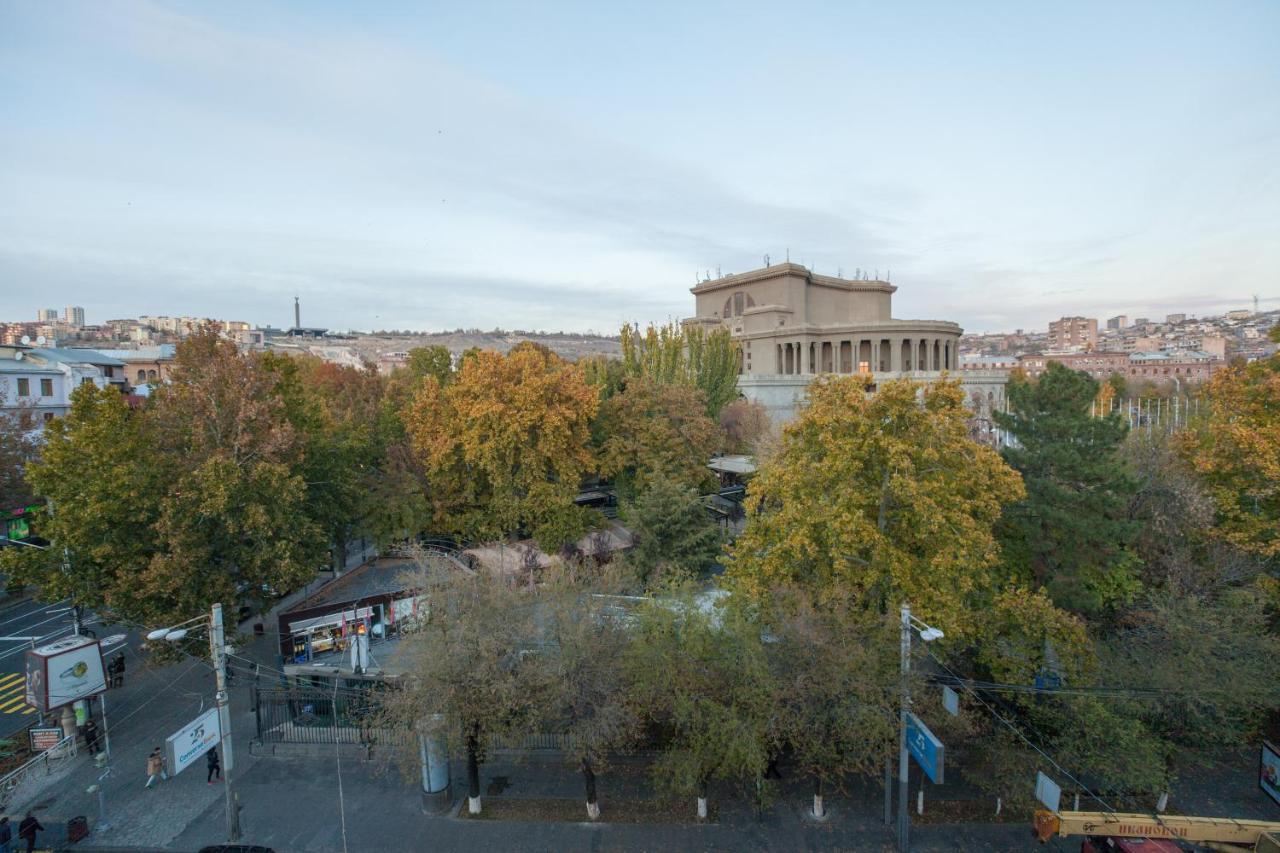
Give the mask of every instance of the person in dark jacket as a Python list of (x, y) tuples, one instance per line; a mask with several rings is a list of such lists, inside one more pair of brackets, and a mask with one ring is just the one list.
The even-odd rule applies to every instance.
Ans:
[(10, 853), (10, 846), (12, 838), (12, 828), (9, 823), (9, 818), (6, 816), (0, 818), (0, 853)]
[(86, 720), (83, 730), (86, 746), (90, 756), (95, 756), (99, 751), (99, 733), (96, 724), (91, 717)]
[(206, 755), (207, 763), (207, 783), (211, 785), (215, 776), (221, 780), (221, 773), (220, 762), (216, 746), (208, 751)]
[(20, 825), (18, 834), (20, 838), (24, 839), (26, 843), (26, 853), (32, 853), (35, 846), (37, 833), (44, 830), (44, 828), (29, 810)]

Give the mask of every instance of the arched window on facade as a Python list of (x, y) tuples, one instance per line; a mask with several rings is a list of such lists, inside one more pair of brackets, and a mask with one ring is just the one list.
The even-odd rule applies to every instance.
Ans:
[(157, 372), (153, 369), (149, 369), (147, 372), (147, 377), (149, 381), (154, 381), (157, 377)]
[(146, 382), (146, 373), (145, 369), (139, 369), (137, 372), (137, 382)]

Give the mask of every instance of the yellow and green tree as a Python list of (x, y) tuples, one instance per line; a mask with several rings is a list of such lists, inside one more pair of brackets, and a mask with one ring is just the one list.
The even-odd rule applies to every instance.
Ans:
[(748, 486), (746, 530), (730, 549), (727, 574), (732, 584), (753, 598), (765, 599), (776, 585), (795, 584), (834, 601), (853, 602), (878, 613), (907, 599), (924, 618), (954, 635), (971, 634), (982, 621), (973, 601), (995, 587), (999, 550), (992, 529), (1004, 506), (1024, 496), (1021, 479), (993, 450), (969, 440), (963, 394), (956, 380), (922, 385), (905, 381), (888, 382), (871, 395), (860, 377), (820, 377), (810, 385), (808, 406), (783, 431), (780, 448)]
[(700, 390), (686, 385), (665, 385), (640, 377), (628, 379), (623, 390), (603, 402), (596, 430), (602, 437), (599, 465), (601, 474), (611, 479), (622, 499), (628, 502), (658, 479), (670, 480), (691, 488), (709, 487), (714, 480), (706, 465), (720, 444), (720, 433), (715, 423), (707, 416), (704, 396)]
[(1280, 559), (1280, 354), (1267, 359), (1245, 364), (1234, 364), (1218, 372), (1209, 383), (1207, 398), (1210, 412), (1195, 429), (1181, 436), (1181, 451), (1206, 488), (1217, 512), (1213, 534), (1234, 546), (1271, 562)]
[(428, 497), (437, 529), (469, 539), (496, 539), (522, 530), (531, 534), (545, 550), (554, 550), (582, 536), (590, 518), (573, 504), (583, 475), (595, 466), (590, 444), (590, 425), (598, 406), (597, 391), (586, 383), (580, 370), (543, 347), (523, 344), (504, 354), (484, 350), (464, 359), (453, 381), (443, 388), (433, 376), (425, 377), (406, 419), (414, 447), (423, 464), (430, 486)]
[(726, 327), (708, 331), (700, 327), (685, 327), (672, 322), (662, 326), (649, 325), (642, 333), (637, 326), (628, 325), (621, 328), (622, 362), (626, 376), (643, 377), (660, 385), (685, 385), (699, 389), (703, 394), (708, 416), (715, 420), (725, 405), (737, 398), (738, 349)]

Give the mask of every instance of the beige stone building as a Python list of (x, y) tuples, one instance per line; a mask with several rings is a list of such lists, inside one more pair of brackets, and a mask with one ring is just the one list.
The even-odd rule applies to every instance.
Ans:
[(696, 316), (683, 322), (706, 326), (727, 325), (742, 348), (742, 375), (799, 375), (823, 373), (891, 373), (932, 372), (957, 369), (960, 326), (946, 321), (893, 319), (890, 300), (897, 288), (885, 281), (852, 280), (815, 274), (799, 264), (785, 263), (745, 273), (705, 281), (692, 288), (696, 301)]
[(786, 263), (739, 274), (703, 281), (690, 290), (695, 296), (696, 316), (683, 320), (684, 324), (712, 328), (727, 326), (740, 346), (739, 388), (745, 397), (760, 402), (777, 422), (789, 420), (803, 402), (808, 381), (819, 373), (866, 374), (874, 383), (900, 377), (928, 381), (949, 370), (957, 373), (978, 413), (1002, 406), (1007, 370), (959, 370), (959, 340), (963, 329), (950, 321), (894, 319), (891, 298), (897, 288), (887, 281), (848, 279), (818, 275), (798, 264)]

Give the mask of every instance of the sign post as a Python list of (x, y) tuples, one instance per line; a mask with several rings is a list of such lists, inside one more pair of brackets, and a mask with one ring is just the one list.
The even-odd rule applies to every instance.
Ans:
[(909, 752), (934, 784), (944, 784), (944, 763), (945, 749), (942, 743), (914, 713), (907, 713), (907, 744)]
[(1060, 811), (1061, 787), (1041, 771), (1038, 770), (1035, 791), (1036, 799), (1052, 812), (1056, 814)]
[(28, 730), (31, 750), (34, 753), (43, 752), (58, 745), (64, 736), (61, 727), (33, 727)]
[(218, 708), (214, 707), (207, 710), (185, 726), (167, 738), (165, 749), (169, 772), (175, 776), (203, 756), (211, 749), (217, 746), (221, 738), (221, 731)]

